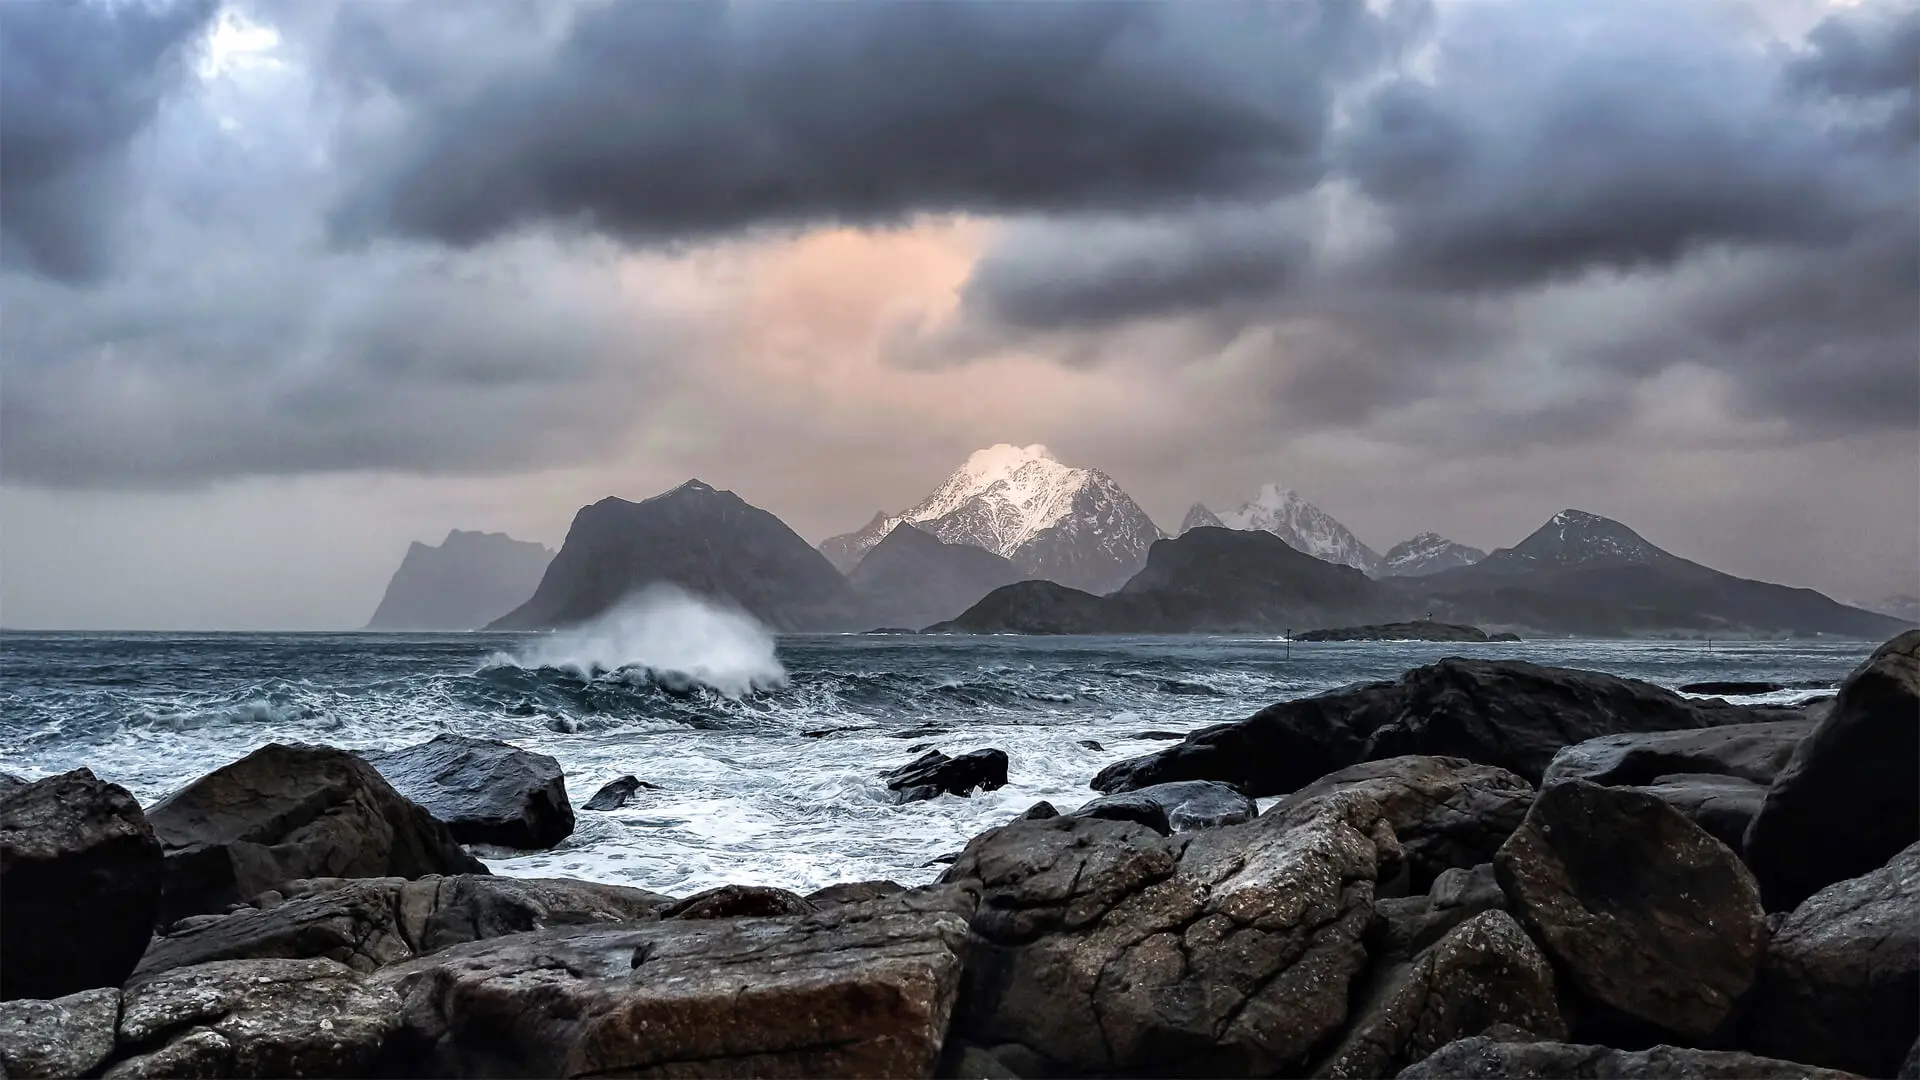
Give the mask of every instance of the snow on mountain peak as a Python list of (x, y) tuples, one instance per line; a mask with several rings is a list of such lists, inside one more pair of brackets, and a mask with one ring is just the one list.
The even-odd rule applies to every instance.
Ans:
[(1325, 561), (1354, 567), (1373, 574), (1380, 566), (1380, 556), (1361, 542), (1343, 525), (1292, 490), (1269, 482), (1260, 488), (1254, 499), (1233, 510), (1217, 511), (1213, 514), (1223, 526), (1234, 529), (1269, 532), (1279, 537), (1297, 550)]
[(1388, 576), (1421, 576), (1447, 569), (1474, 564), (1487, 556), (1484, 551), (1456, 543), (1432, 531), (1424, 531), (1390, 549), (1384, 558), (1381, 571)]

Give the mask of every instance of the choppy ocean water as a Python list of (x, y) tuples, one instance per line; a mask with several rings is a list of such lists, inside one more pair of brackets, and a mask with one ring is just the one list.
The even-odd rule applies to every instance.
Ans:
[[(1095, 796), (1085, 784), (1103, 765), (1165, 746), (1142, 732), (1179, 732), (1246, 715), (1270, 703), (1398, 673), (1448, 655), (1515, 658), (1608, 671), (1671, 686), (1708, 679), (1769, 680), (1795, 689), (1753, 700), (1789, 701), (1828, 691), (1872, 649), (1872, 642), (1682, 643), (1556, 640), (1484, 645), (1437, 643), (1294, 643), (1250, 638), (768, 636), (738, 618), (690, 605), (644, 607), (589, 631), (548, 635), (434, 634), (0, 634), (0, 768), (34, 778), (84, 766), (148, 802), (269, 741), (319, 742), (347, 748), (393, 748), (449, 732), (507, 740), (558, 758), (576, 809), (603, 783), (627, 772), (660, 786), (618, 812), (579, 812), (576, 832), (556, 850), (534, 853), (482, 852), (495, 873), (590, 878), (682, 894), (733, 881), (807, 890), (842, 880), (888, 878), (915, 885), (938, 875), (929, 861), (1044, 798), (1067, 810)], [(930, 746), (955, 754), (988, 745), (1008, 751), (1011, 783), (997, 792), (894, 806), (878, 775)]]

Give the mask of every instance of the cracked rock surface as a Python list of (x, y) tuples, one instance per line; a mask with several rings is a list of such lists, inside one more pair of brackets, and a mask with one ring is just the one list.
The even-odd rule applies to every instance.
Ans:
[(1736, 1052), (1691, 1049), (1662, 1045), (1634, 1053), (1602, 1046), (1547, 1042), (1501, 1042), (1481, 1036), (1457, 1041), (1398, 1074), (1404, 1080), (1662, 1080), (1855, 1080), (1850, 1074)]
[(121, 994), (117, 988), (98, 988), (50, 1000), (19, 1000), (0, 1002), (0, 1074), (13, 1080), (87, 1076), (108, 1060), (114, 1049)]
[(1398, 861), (1397, 844), (1378, 804), (1362, 795), (1330, 799), (1320, 813), (1301, 823), (1267, 816), (1242, 824), (1165, 837), (1137, 824), (1071, 817), (1014, 823), (975, 838), (944, 878), (980, 889), (967, 982), (954, 1033), (979, 1046), (1019, 1045), (1066, 1071), (1134, 1075), (1263, 1075), (1296, 1067), (1346, 1020), (1349, 990), (1367, 962), (1362, 937), (1372, 917), (1373, 885), (1382, 865)]

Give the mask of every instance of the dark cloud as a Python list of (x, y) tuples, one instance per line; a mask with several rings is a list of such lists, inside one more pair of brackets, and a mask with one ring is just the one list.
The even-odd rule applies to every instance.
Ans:
[(127, 145), (150, 123), (165, 98), (185, 75), (188, 48), (216, 10), (216, 0), (181, 0), (167, 5), (50, 0), (0, 5), (0, 161), (0, 261), (64, 281), (84, 281), (102, 275), (112, 262), (112, 228), (125, 195), (123, 183)]
[(698, 237), (759, 225), (892, 222), (918, 212), (1070, 211), (1185, 205), (1209, 199), (1301, 191), (1319, 181), (1333, 81), (1379, 60), (1421, 17), (1422, 5), (1398, 4), (1385, 18), (1344, 0), (1278, 4), (1018, 4), (986, 1), (908, 4), (613, 4), (585, 9), (547, 63), (505, 65), (493, 80), (452, 100), (440, 94), (410, 103), (416, 112), (366, 158), (334, 221), (345, 236), (393, 233), (467, 244), (537, 222), (579, 226), (641, 241)]

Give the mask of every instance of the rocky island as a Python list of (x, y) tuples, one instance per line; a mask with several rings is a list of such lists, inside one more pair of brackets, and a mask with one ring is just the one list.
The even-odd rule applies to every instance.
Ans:
[[(1091, 784), (1108, 795), (1066, 814), (1044, 803), (971, 839), (931, 885), (850, 881), (805, 895), (743, 883), (681, 898), (577, 880), (497, 878), (462, 848), (461, 835), (551, 845), (571, 826), (564, 785), (548, 759), (484, 740), (444, 741), (368, 759), (328, 747), (267, 745), (143, 809), (124, 789), (82, 770), (31, 782), (0, 776), (0, 1067), (6, 1076), (917, 1076), (1913, 1077), (1920, 1056), (1920, 630), (1890, 640), (1848, 677), (1833, 701), (1804, 709), (1741, 706), (1612, 676), (1508, 661), (1452, 659), (1269, 709), (1103, 771)], [(930, 754), (886, 775), (890, 787), (965, 796), (1005, 782), (1006, 754)], [(1737, 814), (1698, 793), (1715, 785), (1748, 791)]]
[(1509, 633), (1489, 634), (1478, 627), (1427, 620), (1412, 621), (1304, 631), (1293, 635), (1291, 640), (1305, 642), (1330, 641), (1431, 641), (1456, 642), (1520, 641), (1519, 635)]

